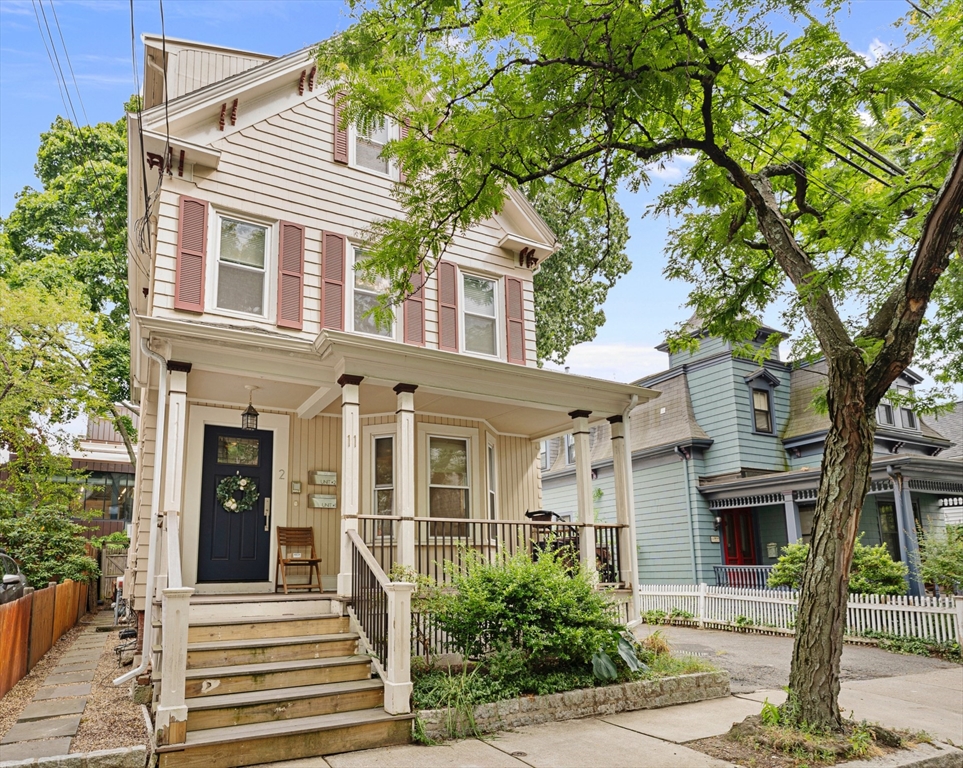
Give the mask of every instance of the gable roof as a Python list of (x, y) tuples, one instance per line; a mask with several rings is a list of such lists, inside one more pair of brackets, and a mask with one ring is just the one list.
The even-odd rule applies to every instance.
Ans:
[(953, 409), (943, 414), (933, 417), (934, 423), (944, 437), (955, 444), (941, 453), (939, 458), (954, 458), (963, 457), (963, 401), (959, 401), (954, 404)]

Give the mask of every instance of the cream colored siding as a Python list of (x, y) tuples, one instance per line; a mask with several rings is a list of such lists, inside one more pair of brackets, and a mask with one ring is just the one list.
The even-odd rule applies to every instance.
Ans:
[[(186, 194), (208, 200), (214, 208), (271, 222), (288, 220), (305, 225), (304, 314), (303, 336), (313, 338), (320, 332), (320, 285), (321, 231), (332, 230), (355, 240), (374, 220), (399, 215), (399, 208), (392, 198), (393, 183), (389, 179), (331, 162), (334, 126), (332, 105), (318, 96), (216, 138), (212, 144), (222, 152), (218, 170), (195, 168), (193, 183), (175, 177), (164, 182), (158, 213), (157, 255), (152, 295), (155, 315), (185, 316), (173, 310), (173, 285), (175, 275), (179, 196)], [(505, 233), (492, 223), (483, 224), (456, 238), (447, 258), (464, 269), (496, 277), (513, 276), (523, 280), (526, 357), (528, 365), (535, 365), (535, 333), (534, 300), (530, 270), (518, 268), (516, 258), (496, 245)], [(433, 274), (427, 282), (425, 308), (426, 346), (438, 348), (437, 279)], [(266, 321), (219, 316), (214, 307), (209, 283), (203, 321), (275, 327), (275, 311), (270, 304)], [(502, 359), (505, 355), (504, 296), (499, 298), (499, 346)], [(276, 261), (268, 264), (269, 298), (276, 295)], [(350, 295), (345, 296), (346, 311), (351, 306)], [(208, 266), (213, 257), (209, 241)]]
[[(136, 610), (144, 610), (146, 590), (146, 568), (149, 544), (150, 524), (149, 526), (154, 464), (154, 450), (156, 435), (157, 401), (157, 389), (151, 389), (141, 407), (140, 429), (143, 446), (136, 471), (138, 502), (133, 515), (136, 522), (128, 564), (127, 585), (133, 585), (134, 606)], [(125, 592), (128, 598), (132, 595), (130, 586), (125, 586)], [(152, 364), (152, 371), (156, 372), (156, 366)]]
[(537, 462), (538, 446), (528, 438), (509, 436), (499, 436), (496, 440), (496, 450), (498, 505), (498, 518), (505, 520), (524, 520), (525, 511), (541, 509), (541, 481)]
[(168, 72), (168, 79), (170, 90), (170, 97), (174, 98), (191, 92), (210, 84), (235, 75), (264, 63), (267, 59), (234, 55), (201, 49), (182, 49), (171, 57)]

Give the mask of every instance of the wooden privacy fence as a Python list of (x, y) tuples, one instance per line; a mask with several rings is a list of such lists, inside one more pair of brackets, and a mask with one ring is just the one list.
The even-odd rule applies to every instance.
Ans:
[[(699, 585), (640, 585), (641, 613), (660, 612), (669, 617), (704, 626), (734, 626), (778, 633), (794, 631), (799, 592), (786, 589), (769, 590)], [(847, 605), (846, 634), (855, 635), (876, 632), (940, 642), (956, 641), (963, 645), (963, 597), (918, 597), (851, 594)]]
[(100, 598), (106, 600), (113, 599), (117, 578), (123, 575), (126, 567), (128, 549), (111, 549), (104, 547), (100, 552), (101, 579)]
[(0, 606), (0, 698), (4, 695), (37, 664), (63, 634), (73, 627), (87, 612), (91, 589), (88, 584), (67, 580), (60, 584), (51, 583), (46, 588), (39, 590), (28, 588), (22, 598)]

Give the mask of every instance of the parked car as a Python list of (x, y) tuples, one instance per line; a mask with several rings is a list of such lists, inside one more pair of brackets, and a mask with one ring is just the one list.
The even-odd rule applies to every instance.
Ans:
[(23, 596), (27, 580), (20, 570), (16, 561), (5, 553), (0, 550), (0, 571), (2, 571), (2, 583), (0, 583), (0, 604), (11, 602)]

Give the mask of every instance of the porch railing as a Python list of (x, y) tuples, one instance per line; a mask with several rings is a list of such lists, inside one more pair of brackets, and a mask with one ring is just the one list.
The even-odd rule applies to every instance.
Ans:
[(372, 657), (372, 663), (384, 684), (384, 708), (390, 714), (402, 714), (410, 712), (410, 697), (412, 688), (410, 674), (411, 644), (411, 597), (416, 585), (412, 583), (390, 581), (384, 570), (356, 531), (350, 529), (347, 533), (351, 546), (352, 575), (349, 614), (356, 622), (362, 642)]
[(768, 589), (768, 577), (772, 572), (774, 566), (770, 565), (716, 565), (714, 569), (716, 581), (716, 586), (759, 589)]
[[(414, 567), (419, 574), (428, 575), (438, 583), (447, 583), (451, 579), (445, 564), (450, 562), (457, 568), (463, 565), (466, 552), (471, 550), (490, 562), (500, 555), (511, 556), (520, 551), (535, 559), (543, 552), (552, 551), (574, 563), (579, 563), (580, 539), (586, 526), (571, 522), (508, 521), (473, 519), (416, 517), (406, 523), (399, 516), (358, 516), (359, 535), (383, 570), (388, 571), (397, 560), (396, 548), (400, 524), (414, 525), (415, 559)], [(607, 585), (619, 585), (622, 560), (619, 532), (623, 526), (607, 524), (594, 524), (596, 562), (600, 583)]]

